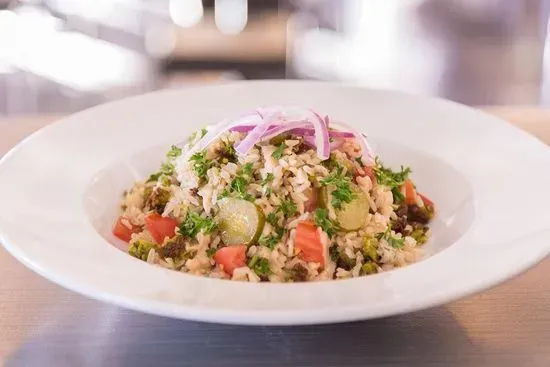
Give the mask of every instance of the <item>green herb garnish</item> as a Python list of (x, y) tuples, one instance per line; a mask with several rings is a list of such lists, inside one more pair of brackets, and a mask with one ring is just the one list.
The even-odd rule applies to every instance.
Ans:
[(226, 141), (222, 141), (222, 145), (220, 147), (216, 152), (220, 159), (221, 158), (222, 163), (232, 162), (235, 163), (237, 162), (237, 154), (235, 149), (233, 143)]
[(411, 172), (410, 168), (406, 168), (402, 166), (399, 172), (393, 172), (390, 168), (384, 167), (378, 156), (375, 160), (375, 164), (374, 171), (376, 178), (378, 184), (384, 185), (390, 188), (394, 197), (395, 202), (399, 202), (403, 201), (404, 197), (401, 191), (401, 187), (405, 182)]
[(267, 196), (271, 195), (272, 190), (270, 185), (272, 181), (273, 183), (274, 177), (273, 173), (267, 173), (266, 177), (263, 179), (261, 184), (264, 189), (266, 197)]
[(334, 171), (328, 176), (320, 181), (320, 185), (326, 186), (331, 185), (336, 188), (331, 192), (332, 198), (331, 203), (334, 208), (340, 209), (343, 203), (349, 203), (355, 198), (355, 194), (353, 192), (351, 188), (351, 178), (345, 175), (341, 166), (337, 166), (335, 171)]
[(322, 208), (318, 208), (315, 210), (315, 214), (314, 216), (316, 225), (322, 228), (325, 233), (330, 237), (332, 237), (335, 233), (335, 231), (332, 223), (329, 219), (328, 216), (328, 212), (326, 209)]
[(283, 156), (285, 148), (286, 148), (286, 144), (283, 142), (278, 146), (272, 154), (272, 157), (276, 159), (280, 159)]
[(253, 169), (252, 163), (248, 163), (243, 166), (242, 172), (236, 176), (234, 178), (228, 188), (225, 188), (218, 196), (219, 199), (230, 196), (234, 196), (246, 200), (251, 201), (255, 200), (253, 196), (247, 192), (247, 187), (253, 177), (252, 173)]
[(276, 227), (278, 226), (278, 222), (279, 218), (277, 216), (276, 212), (274, 211), (268, 214), (266, 219), (269, 224), (274, 227)]
[(294, 216), (297, 212), (297, 207), (295, 203), (293, 201), (289, 200), (282, 200), (278, 208), (277, 207), (277, 211), (281, 212), (287, 218)]
[(276, 233), (265, 236), (260, 237), (258, 241), (259, 244), (267, 247), (272, 250), (274, 249), (277, 244), (281, 241), (283, 236), (285, 232), (285, 230), (281, 228), (276, 228)]
[(186, 217), (186, 218), (179, 226), (180, 233), (184, 236), (191, 238), (194, 238), (199, 232), (210, 233), (216, 228), (216, 224), (213, 219), (208, 217), (204, 218), (198, 214), (194, 212), (189, 212)]
[(247, 177), (252, 178), (253, 174), (253, 163), (246, 163), (243, 167), (242, 171), (244, 175), (249, 176)]
[(157, 181), (163, 177), (164, 176), (171, 176), (174, 174), (175, 166), (172, 162), (168, 161), (163, 163), (162, 163), (159, 171), (155, 173), (151, 174), (147, 180), (147, 182), (152, 182)]
[(172, 145), (170, 150), (167, 154), (167, 157), (170, 159), (174, 159), (182, 155), (182, 149), (174, 145)]
[(259, 244), (267, 247), (272, 250), (274, 249), (276, 245), (280, 242), (280, 237), (276, 235), (272, 234), (269, 235), (260, 237), (258, 241)]
[(253, 198), (246, 190), (249, 181), (250, 180), (245, 177), (246, 176), (238, 175), (232, 181), (230, 185), (231, 189), (231, 191), (235, 193), (237, 197), (239, 197), (243, 199), (251, 201)]
[(208, 131), (207, 129), (203, 127), (201, 130), (201, 138), (202, 138), (206, 135)]
[(205, 177), (207, 172), (213, 165), (213, 161), (206, 158), (206, 151), (201, 151), (193, 154), (189, 160), (193, 162), (192, 166), (194, 170), (198, 177), (203, 178)]
[(385, 232), (381, 233), (380, 233), (376, 236), (379, 240), (383, 239), (387, 241), (389, 245), (395, 248), (402, 248), (404, 245), (404, 239), (403, 237), (399, 238), (393, 236), (392, 233), (391, 226), (388, 226), (388, 227)]
[(257, 275), (262, 277), (268, 276), (271, 272), (268, 259), (258, 257), (254, 255), (248, 264), (248, 267), (254, 271)]

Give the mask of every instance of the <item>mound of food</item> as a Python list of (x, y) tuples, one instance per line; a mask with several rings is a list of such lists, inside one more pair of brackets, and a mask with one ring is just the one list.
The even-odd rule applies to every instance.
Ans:
[(338, 279), (374, 274), (415, 262), (420, 258), (419, 247), (429, 238), (428, 224), (434, 216), (434, 204), (426, 197), (418, 193), (409, 176), (411, 169), (402, 167), (398, 171), (385, 167), (371, 149), (364, 135), (344, 123), (334, 122), (309, 109), (296, 107), (266, 107), (201, 130), (191, 136), (186, 143), (172, 146), (159, 170), (126, 191), (121, 206), (121, 214), (112, 231), (117, 237), (129, 243), (128, 254), (152, 264), (195, 275), (245, 281), (293, 282)]

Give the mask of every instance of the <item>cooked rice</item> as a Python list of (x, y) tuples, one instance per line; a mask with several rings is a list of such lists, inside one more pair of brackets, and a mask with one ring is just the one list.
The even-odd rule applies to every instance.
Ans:
[[(125, 195), (122, 204), (122, 224), (130, 229), (134, 226), (144, 227), (146, 215), (153, 209), (147, 206), (148, 195), (154, 190), (166, 190), (170, 195), (160, 214), (183, 222), (190, 210), (205, 216), (215, 216), (219, 197), (224, 192), (247, 163), (252, 163), (253, 177), (246, 189), (253, 201), (267, 216), (279, 207), (283, 200), (290, 200), (296, 205), (297, 215), (290, 218), (280, 218), (277, 224), (286, 230), (280, 241), (271, 249), (256, 243), (249, 246), (246, 251), (247, 261), (254, 257), (267, 260), (269, 264), (269, 275), (262, 277), (248, 266), (237, 267), (230, 276), (214, 260), (211, 254), (225, 245), (216, 231), (210, 234), (199, 233), (196, 238), (185, 238), (185, 257), (181, 259), (164, 258), (156, 251), (162, 244), (149, 250), (145, 260), (150, 264), (196, 275), (251, 282), (268, 281), (274, 282), (341, 279), (364, 275), (363, 266), (367, 261), (362, 250), (366, 238), (376, 238), (378, 259), (372, 263), (374, 272), (385, 271), (419, 261), (420, 250), (413, 236), (393, 232), (388, 225), (397, 218), (393, 194), (389, 187), (374, 182), (368, 175), (356, 177), (356, 184), (367, 197), (371, 213), (359, 230), (348, 232), (338, 231), (331, 238), (318, 226), (318, 233), (323, 247), (324, 263), (304, 261), (295, 245), (296, 228), (301, 221), (314, 220), (313, 214), (307, 210), (308, 199), (307, 192), (320, 180), (327, 177), (332, 172), (319, 160), (314, 149), (295, 150), (304, 143), (298, 138), (286, 139), (283, 157), (277, 160), (272, 156), (277, 147), (267, 143), (257, 145), (247, 154), (239, 157), (236, 163), (219, 160), (219, 152), (225, 144), (235, 145), (242, 140), (244, 134), (233, 132), (224, 134), (206, 148), (206, 157), (219, 163), (207, 170), (205, 178), (200, 178), (195, 171), (184, 148), (183, 154), (173, 161), (174, 172), (168, 183), (159, 181), (137, 182)], [(362, 152), (355, 139), (347, 139), (340, 149), (331, 153), (335, 159), (350, 162), (351, 167), (362, 169), (355, 160)], [(144, 230), (137, 234), (133, 234), (129, 245), (134, 245), (138, 241), (155, 242), (148, 231)], [(344, 269), (330, 254), (334, 251), (344, 254), (350, 264)], [(329, 201), (327, 207), (329, 220), (337, 221), (337, 211)], [(401, 242), (402, 246), (394, 246), (380, 235), (389, 231), (389, 235)], [(261, 236), (276, 235), (275, 229), (266, 222)], [(274, 177), (269, 186), (270, 194), (266, 195), (267, 186), (261, 184), (270, 173)], [(295, 270), (304, 268), (299, 278), (292, 275)], [(411, 225), (407, 224), (403, 233), (413, 232)], [(424, 206), (422, 199), (418, 198), (417, 206)]]

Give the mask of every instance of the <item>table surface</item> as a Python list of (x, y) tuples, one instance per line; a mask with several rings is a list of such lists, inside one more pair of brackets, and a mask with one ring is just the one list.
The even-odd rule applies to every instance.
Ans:
[[(353, 323), (319, 326), (295, 327), (241, 327), (190, 322), (142, 314), (92, 300), (64, 289), (36, 275), (0, 248), (0, 361), (5, 366), (174, 366), (384, 366), (550, 366), (550, 258), (545, 260), (518, 277), (492, 289), (447, 305), (399, 316)], [(492, 113), (497, 114), (550, 144), (550, 112), (533, 108), (489, 108)], [(28, 134), (55, 120), (56, 116), (38, 116), (0, 121), (0, 156)]]

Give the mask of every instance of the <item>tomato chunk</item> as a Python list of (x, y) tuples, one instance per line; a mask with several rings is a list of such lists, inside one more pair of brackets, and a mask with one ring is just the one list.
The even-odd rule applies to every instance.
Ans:
[(221, 248), (217, 250), (213, 257), (216, 264), (220, 265), (225, 273), (232, 275), (234, 270), (237, 268), (245, 266), (246, 254), (246, 245), (234, 245)]
[(411, 180), (406, 180), (403, 186), (405, 198), (405, 201), (407, 205), (412, 205), (416, 204), (416, 190)]
[(422, 200), (425, 206), (432, 209), (434, 208), (434, 203), (427, 197), (419, 193), (418, 194)]
[[(132, 225), (129, 220), (123, 217), (119, 217), (116, 222), (113, 228), (113, 234), (120, 239), (126, 242), (130, 242), (132, 233), (137, 233), (141, 231), (141, 227)], [(129, 223), (131, 228), (127, 227), (124, 223)]]
[(297, 226), (294, 243), (295, 247), (299, 252), (298, 256), (304, 260), (304, 261), (313, 262), (324, 264), (324, 251), (320, 236), (314, 223), (310, 221), (300, 221)]
[(178, 224), (176, 220), (168, 217), (163, 217), (157, 213), (151, 213), (145, 217), (145, 228), (150, 232), (156, 243), (160, 244), (164, 241), (166, 237), (171, 238), (175, 236), (175, 231)]

